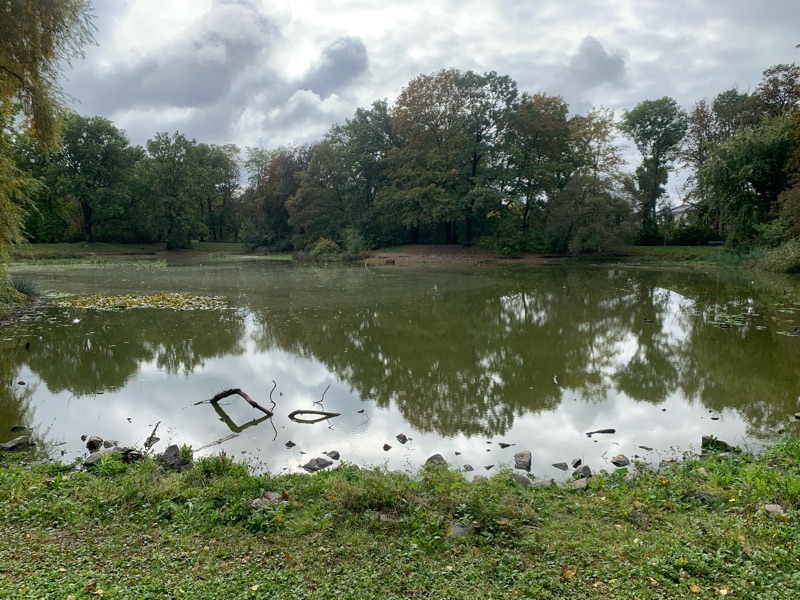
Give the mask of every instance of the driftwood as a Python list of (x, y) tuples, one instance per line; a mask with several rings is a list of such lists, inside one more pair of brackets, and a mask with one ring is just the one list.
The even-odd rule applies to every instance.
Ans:
[(156, 432), (160, 424), (159, 420), (154, 427), (151, 434), (145, 441), (144, 446), (146, 450), (150, 450), (160, 439), (156, 436)]
[(597, 434), (612, 434), (616, 433), (616, 429), (610, 428), (608, 429), (602, 429), (594, 431), (588, 432), (586, 433), (587, 437), (592, 437), (592, 435)]
[(270, 417), (273, 416), (273, 412), (257, 403), (251, 398), (245, 392), (238, 388), (233, 388), (231, 389), (225, 390), (217, 394), (209, 400), (210, 403), (215, 404), (220, 400), (233, 395), (239, 395), (249, 404), (253, 407), (263, 412)]
[(238, 437), (239, 433), (233, 433), (224, 437), (204, 445), (196, 449), (192, 452), (197, 452), (222, 443), (231, 439)]
[[(314, 410), (296, 410), (288, 415), (291, 420), (302, 423), (315, 423), (333, 417), (340, 416), (341, 413), (330, 412)], [(320, 418), (308, 420), (308, 419), (297, 418), (305, 415), (316, 415)]]

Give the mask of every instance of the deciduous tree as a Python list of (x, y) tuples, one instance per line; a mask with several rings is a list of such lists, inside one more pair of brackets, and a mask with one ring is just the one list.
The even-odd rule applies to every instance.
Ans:
[(669, 171), (673, 162), (678, 156), (680, 145), (687, 128), (687, 116), (674, 99), (666, 97), (656, 100), (649, 100), (639, 103), (634, 109), (624, 112), (619, 129), (632, 140), (642, 156), (642, 162), (636, 171), (636, 191), (642, 223), (641, 235), (643, 239), (650, 239), (658, 232), (655, 219), (657, 202), (664, 195)]

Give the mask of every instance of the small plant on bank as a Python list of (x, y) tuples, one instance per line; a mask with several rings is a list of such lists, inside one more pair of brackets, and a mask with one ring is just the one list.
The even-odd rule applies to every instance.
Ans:
[(26, 277), (17, 275), (12, 275), (12, 284), (15, 290), (29, 299), (34, 299), (40, 296), (41, 293), (37, 285), (30, 279)]

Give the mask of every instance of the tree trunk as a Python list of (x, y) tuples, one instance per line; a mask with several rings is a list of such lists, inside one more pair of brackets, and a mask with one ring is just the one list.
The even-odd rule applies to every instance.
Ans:
[(83, 229), (85, 242), (89, 243), (93, 242), (93, 207), (87, 203), (82, 203), (83, 223)]

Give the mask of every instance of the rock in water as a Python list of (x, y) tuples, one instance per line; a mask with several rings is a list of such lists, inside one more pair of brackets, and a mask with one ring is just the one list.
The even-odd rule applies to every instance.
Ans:
[(396, 436), (396, 438), (400, 444), (405, 444), (408, 440), (408, 439), (406, 435), (402, 433), (401, 433)]
[(592, 471), (588, 465), (582, 465), (575, 469), (573, 473), (573, 477), (580, 478), (587, 478), (592, 476)]
[(20, 436), (10, 441), (2, 444), (0, 444), (0, 450), (12, 451), (27, 448), (35, 445), (35, 442), (28, 436)]
[(311, 460), (303, 466), (305, 470), (312, 473), (325, 468), (332, 465), (332, 461), (325, 458), (319, 457)]
[(619, 454), (612, 458), (611, 462), (614, 466), (619, 467), (624, 467), (630, 465), (630, 461), (625, 455)]
[(89, 436), (86, 440), (86, 447), (90, 452), (94, 452), (100, 449), (103, 445), (103, 438), (96, 436)]
[(515, 464), (515, 468), (530, 471), (531, 468), (532, 458), (531, 452), (528, 449), (523, 451), (519, 452), (514, 455)]
[(426, 464), (439, 465), (447, 465), (447, 462), (441, 454), (434, 454), (426, 460)]

